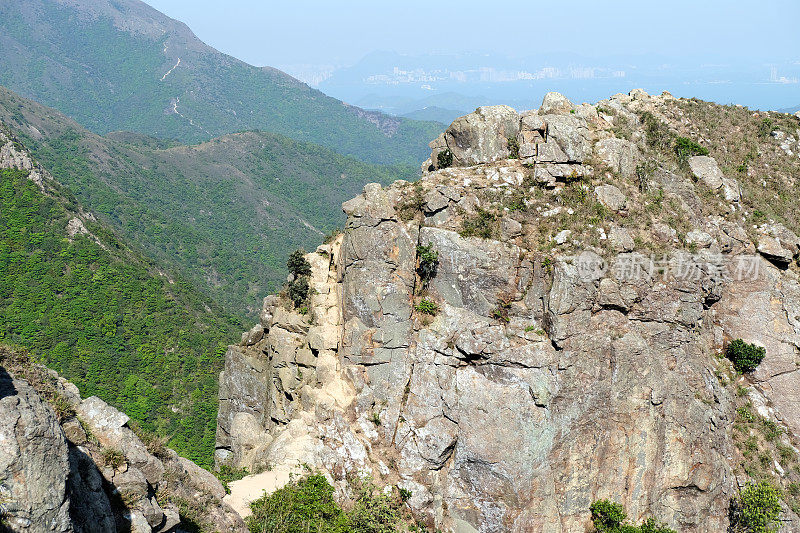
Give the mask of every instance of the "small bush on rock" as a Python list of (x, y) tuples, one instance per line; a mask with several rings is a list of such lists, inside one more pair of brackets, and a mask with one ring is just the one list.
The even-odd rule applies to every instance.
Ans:
[(302, 249), (298, 249), (291, 253), (287, 262), (287, 268), (289, 272), (296, 279), (303, 276), (309, 276), (311, 273), (311, 267), (309, 262), (305, 258), (305, 253)]
[(509, 153), (509, 159), (519, 159), (519, 150), (520, 148), (519, 143), (516, 137), (508, 137), (507, 142), (508, 149)]
[(309, 296), (310, 290), (309, 282), (307, 277), (301, 277), (296, 279), (289, 285), (288, 294), (289, 299), (293, 302), (295, 308), (298, 309), (302, 308), (307, 301)]
[(627, 518), (626, 511), (622, 505), (608, 500), (598, 500), (591, 504), (590, 509), (593, 523), (598, 532), (602, 533), (616, 531)]
[(761, 362), (766, 354), (765, 348), (744, 342), (741, 338), (730, 342), (726, 350), (726, 357), (731, 360), (737, 372), (744, 373), (753, 372)]
[(248, 527), (252, 533), (298, 533), (310, 531), (343, 532), (348, 531), (346, 515), (333, 498), (334, 489), (322, 474), (314, 474), (298, 481), (293, 481), (269, 495), (251, 503), (252, 514), (247, 520)]
[(434, 316), (438, 313), (439, 309), (437, 304), (433, 301), (427, 298), (424, 298), (414, 306), (415, 310), (424, 314)]
[(674, 148), (675, 153), (679, 161), (684, 162), (690, 157), (695, 156), (705, 156), (709, 154), (709, 150), (692, 140), (684, 137), (677, 137)]
[(741, 492), (738, 498), (732, 499), (729, 510), (730, 531), (745, 533), (770, 533), (778, 530), (781, 508), (779, 491), (769, 483), (764, 480), (756, 484), (750, 482)]
[(390, 491), (381, 490), (369, 479), (349, 478), (349, 488), (353, 495), (352, 507), (344, 511), (334, 499), (334, 489), (322, 474), (314, 474), (298, 480), (292, 480), (282, 488), (253, 502), (251, 508), (253, 513), (247, 520), (248, 529), (253, 533), (393, 533), (397, 531), (412, 531), (419, 530), (404, 505), (411, 493), (395, 487)]
[(416, 251), (417, 251), (418, 263), (417, 271), (422, 282), (423, 287), (427, 286), (431, 280), (435, 277), (438, 268), (439, 260), (437, 251), (433, 249), (433, 244), (431, 243), (424, 246), (418, 244)]
[(105, 448), (102, 452), (102, 456), (103, 464), (115, 470), (120, 468), (126, 462), (126, 458), (124, 454), (118, 450), (111, 448)]
[(651, 112), (643, 112), (640, 117), (644, 127), (647, 145), (657, 150), (666, 151), (669, 147), (673, 136), (664, 122), (657, 118)]
[(651, 518), (646, 519), (640, 526), (635, 526), (625, 523), (627, 517), (627, 513), (622, 505), (608, 500), (597, 500), (591, 504), (590, 509), (592, 517), (592, 521), (598, 533), (676, 533), (675, 531)]
[(425, 204), (422, 185), (417, 181), (413, 186), (411, 194), (406, 196), (406, 199), (404, 200), (398, 205), (397, 210), (401, 220), (408, 222), (414, 219), (417, 215), (423, 211)]
[(764, 118), (759, 125), (759, 136), (764, 137), (769, 137), (772, 131), (773, 131), (774, 123), (770, 118)]
[(292, 281), (289, 284), (287, 294), (293, 304), (295, 309), (300, 309), (306, 306), (310, 292), (309, 277), (311, 273), (311, 265), (305, 257), (305, 252), (301, 249), (296, 249), (290, 256), (287, 262), (287, 268), (292, 277)]
[(447, 168), (451, 166), (453, 162), (453, 154), (448, 148), (438, 153), (437, 158), (437, 168), (442, 169)]

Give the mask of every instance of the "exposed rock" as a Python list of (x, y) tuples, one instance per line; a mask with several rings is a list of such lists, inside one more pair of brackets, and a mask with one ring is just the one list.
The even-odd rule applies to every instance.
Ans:
[(547, 115), (551, 114), (556, 115), (568, 115), (574, 109), (574, 105), (563, 95), (557, 92), (549, 92), (544, 97), (539, 110), (539, 115)]
[(627, 205), (627, 197), (621, 192), (619, 188), (613, 185), (603, 185), (595, 187), (595, 193), (600, 203), (607, 208), (613, 211), (620, 211), (625, 209)]
[(66, 483), (69, 470), (66, 439), (51, 408), (44, 403), (33, 388), (23, 380), (12, 379), (4, 368), (0, 366), (0, 484), (9, 500), (6, 506), (7, 515), (4, 519), (14, 531), (25, 532), (73, 532), (69, 516), (69, 502), (66, 492)]
[(800, 252), (800, 239), (792, 232), (780, 224), (762, 226), (759, 230), (757, 251), (766, 258), (782, 268), (787, 268)]
[(251, 346), (259, 342), (263, 338), (264, 334), (264, 327), (259, 323), (254, 326), (251, 330), (243, 334), (241, 344), (243, 346)]
[(554, 239), (556, 244), (561, 245), (567, 243), (572, 233), (572, 230), (562, 230), (556, 235)]
[(594, 146), (598, 157), (614, 171), (625, 177), (629, 178), (635, 175), (636, 168), (641, 158), (640, 152), (637, 146), (628, 140), (611, 137), (613, 138), (602, 139)]
[[(660, 120), (673, 97), (635, 90), (592, 106), (574, 106), (559, 95), (548, 95), (539, 111), (520, 114), (517, 127), (502, 124), (510, 112), (479, 112), (458, 120), (444, 137), (456, 164), (426, 174), (415, 186), (424, 203), (410, 221), (400, 208), (412, 185), (366, 186), (364, 193), (342, 205), (348, 217), (344, 236), (309, 256), (316, 295), (307, 318), (276, 309), (260, 342), (228, 351), (226, 369), (241, 368), (242, 384), (223, 375), (218, 438), (219, 458), (233, 465), (272, 466), (272, 470), (236, 482), (228, 499), (244, 512), (249, 501), (282, 485), (303, 463), (327, 473), (342, 498), (347, 498), (347, 473), (369, 474), (381, 485), (396, 485), (414, 491), (408, 503), (417, 518), (433, 529), (474, 532), (505, 531), (555, 532), (584, 531), (591, 527), (589, 507), (595, 499), (610, 498), (624, 504), (634, 522), (653, 515), (680, 532), (726, 531), (729, 503), (744, 479), (732, 432), (738, 399), (717, 357), (728, 339), (741, 338), (767, 347), (765, 363), (753, 375), (766, 413), (800, 431), (800, 386), (795, 360), (800, 341), (800, 290), (791, 261), (800, 253), (798, 237), (778, 224), (759, 228), (760, 252), (788, 273), (757, 257), (739, 207), (704, 201), (700, 188), (683, 169), (654, 157), (638, 113), (647, 111)], [(739, 198), (739, 184), (723, 175), (713, 158), (695, 158), (691, 167), (698, 180), (734, 204)], [(431, 245), (439, 256), (435, 277), (424, 280), (419, 277), (418, 245)], [(643, 158), (656, 161), (647, 187), (629, 182)], [(725, 268), (754, 260), (764, 268), (749, 278)], [(520, 160), (507, 160), (507, 134), (517, 129)], [(619, 175), (613, 185), (604, 182), (607, 173), (594, 169), (593, 153)], [(798, 518), (786, 510), (787, 530), (797, 529)], [(608, 210), (600, 210), (587, 195), (593, 192)], [(436, 306), (434, 315), (424, 312), (423, 298)], [(685, 125), (674, 120), (668, 127), (680, 131)], [(451, 145), (456, 130), (464, 143)], [(626, 140), (614, 137), (623, 126)]]
[(725, 199), (729, 202), (738, 202), (741, 196), (739, 184), (735, 179), (726, 177), (721, 170), (714, 158), (707, 156), (694, 156), (689, 158), (689, 164), (692, 171), (695, 176), (713, 190), (722, 190)]
[(689, 158), (689, 164), (692, 171), (696, 178), (700, 180), (713, 190), (716, 190), (722, 187), (724, 175), (719, 168), (715, 159), (708, 156), (694, 156)]
[[(12, 379), (4, 368), (0, 367), (0, 489), (11, 501), (3, 506), (10, 512), (4, 519), (16, 531), (46, 531), (88, 533), (112, 533), (118, 531), (135, 531), (147, 533), (173, 531), (181, 525), (179, 512), (171, 498), (177, 498), (196, 511), (201, 527), (211, 530), (245, 533), (246, 529), (240, 517), (222, 501), (225, 491), (215, 476), (163, 446), (154, 456), (128, 426), (128, 417), (94, 396), (81, 401), (76, 388), (53, 372), (19, 357), (12, 357), (12, 371), (34, 376), (35, 388), (22, 379)], [(56, 391), (60, 398), (75, 407), (79, 419), (66, 415), (60, 425), (52, 408), (42, 397), (52, 398)], [(91, 439), (87, 435), (84, 424), (91, 434)]]
[(586, 122), (572, 115), (544, 115), (543, 117), (548, 126), (547, 135), (547, 142), (554, 140), (565, 154), (570, 162), (582, 163), (587, 158), (591, 151), (591, 136)]
[(701, 248), (707, 248), (711, 246), (714, 241), (713, 237), (707, 233), (703, 232), (699, 230), (691, 230), (686, 236), (686, 240), (687, 244), (695, 245)]
[(612, 226), (609, 233), (609, 237), (608, 237), (613, 249), (618, 252), (628, 252), (633, 251), (635, 244), (632, 237), (627, 229), (617, 226)]
[(519, 131), (519, 116), (516, 111), (507, 106), (489, 106), (478, 108), (474, 113), (456, 119), (446, 131), (444, 136), (447, 147), (453, 154), (453, 166), (469, 166), (509, 158), (508, 138), (516, 138)]

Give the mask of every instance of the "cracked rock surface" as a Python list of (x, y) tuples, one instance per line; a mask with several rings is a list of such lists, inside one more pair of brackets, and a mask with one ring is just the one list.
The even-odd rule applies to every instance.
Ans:
[[(741, 338), (767, 346), (767, 357), (752, 379), (792, 431), (800, 432), (800, 379), (796, 358), (800, 343), (800, 287), (793, 269), (799, 252), (795, 236), (773, 226), (762, 230), (776, 242), (759, 255), (745, 228), (731, 220), (703, 216), (697, 188), (706, 187), (727, 210), (736, 212), (740, 189), (708, 158), (693, 162), (698, 183), (670, 168), (656, 168), (651, 177), (698, 228), (684, 241), (693, 253), (677, 250), (677, 231), (667, 224), (645, 226), (649, 238), (680, 260), (686, 276), (665, 276), (631, 233), (635, 228), (609, 225), (581, 250), (572, 247), (581, 234), (561, 243), (536, 237), (547, 220), (569, 211), (565, 206), (528, 207), (527, 219), (512, 209), (497, 209), (483, 236), (470, 235), (463, 228), (491, 206), (491, 198), (513, 198), (518, 190), (564, 193), (572, 180), (595, 176), (594, 186), (584, 194), (624, 218), (642, 200), (634, 185), (624, 190), (603, 181), (603, 171), (630, 180), (642, 155), (644, 133), (636, 128), (628, 139), (615, 139), (607, 112), (639, 125), (636, 106), (655, 110), (672, 96), (652, 97), (641, 91), (604, 101), (602, 114), (592, 105), (575, 106), (559, 95), (548, 95), (541, 110), (518, 115), (507, 107), (483, 108), (459, 120), (433, 144), (427, 171), (418, 185), (400, 181), (385, 189), (373, 183), (343, 207), (348, 216), (344, 234), (308, 255), (313, 289), (308, 313), (301, 315), (287, 302), (273, 297), (265, 301), (262, 339), (230, 348), (221, 381), (217, 463), (283, 471), (305, 464), (327, 473), (341, 494), (347, 473), (358, 472), (412, 491), (410, 506), (429, 527), (458, 532), (570, 532), (591, 530), (589, 506), (596, 499), (609, 498), (624, 504), (633, 520), (653, 515), (680, 532), (726, 531), (729, 501), (738, 488), (736, 450), (730, 432), (736, 409), (734, 396), (715, 374), (716, 356), (730, 338)], [(758, 264), (758, 276), (732, 280), (708, 265), (721, 256), (728, 262), (744, 256)], [(436, 274), (430, 281), (419, 278), (417, 247), (428, 245), (439, 254)], [(453, 167), (436, 169), (437, 152), (452, 150)], [(509, 159), (507, 138), (517, 135), (521, 159)], [(435, 317), (418, 310), (422, 297), (437, 303)]]

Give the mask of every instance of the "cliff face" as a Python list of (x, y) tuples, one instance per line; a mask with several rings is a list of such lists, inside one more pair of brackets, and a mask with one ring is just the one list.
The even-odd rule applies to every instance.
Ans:
[[(279, 297), (266, 298), (260, 323), (229, 349), (220, 383), (217, 462), (267, 471), (234, 485), (233, 504), (239, 506), (275, 485), (300, 463), (327, 472), (341, 489), (346, 473), (359, 472), (412, 491), (411, 508), (432, 527), (460, 532), (481, 531), (571, 532), (591, 529), (588, 509), (593, 499), (608, 498), (624, 503), (632, 517), (656, 516), (681, 532), (726, 531), (729, 500), (752, 473), (737, 446), (737, 407), (756, 408), (763, 419), (785, 429), (779, 440), (790, 447), (800, 429), (798, 350), (800, 343), (800, 291), (796, 267), (800, 240), (787, 226), (753, 213), (752, 172), (734, 175), (697, 146), (681, 154), (682, 136), (707, 134), (688, 120), (688, 102), (636, 91), (593, 105), (576, 106), (552, 92), (538, 111), (519, 114), (507, 107), (482, 108), (458, 120), (435, 142), (421, 182), (366, 186), (363, 194), (342, 206), (349, 218), (343, 235), (306, 256), (312, 267), (310, 304), (302, 315)], [(738, 338), (767, 347), (767, 356), (754, 374), (739, 378), (720, 354), (729, 340)], [(780, 160), (769, 180), (795, 177), (799, 159), (776, 144), (768, 133), (764, 152)], [(423, 253), (438, 253), (434, 275), (425, 274)], [(788, 476), (777, 460), (763, 475)], [(786, 508), (787, 531), (797, 526), (795, 515)]]

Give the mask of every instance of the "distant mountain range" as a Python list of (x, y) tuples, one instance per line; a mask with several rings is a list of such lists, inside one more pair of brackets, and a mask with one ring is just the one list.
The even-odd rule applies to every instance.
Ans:
[(799, 111), (800, 111), (800, 106), (796, 106), (796, 107), (782, 109), (778, 111), (781, 112), (786, 113), (793, 114)]
[(255, 67), (221, 53), (200, 41), (184, 24), (171, 19), (138, 0), (27, 0), (0, 2), (0, 85), (61, 111), (97, 134), (125, 130), (188, 142), (205, 141), (221, 135), (248, 130), (264, 130), (315, 143), (369, 162), (417, 164), (427, 157), (427, 141), (439, 134), (440, 124), (414, 121), (356, 108), (328, 96), (275, 69)]
[(393, 167), (372, 165), (341, 155), (329, 149), (270, 133), (250, 132), (231, 134), (197, 145), (189, 146), (132, 133), (113, 133), (106, 137), (97, 136), (61, 114), (0, 87), (0, 118), (60, 182), (70, 188), (82, 203), (160, 264), (179, 271), (231, 311), (241, 316), (256, 311), (261, 297), (279, 288), (286, 275), (285, 264), (288, 254), (297, 247), (315, 248), (325, 234), (343, 225), (342, 202), (360, 192), (366, 182), (388, 183), (402, 177), (414, 179), (417, 167)]

